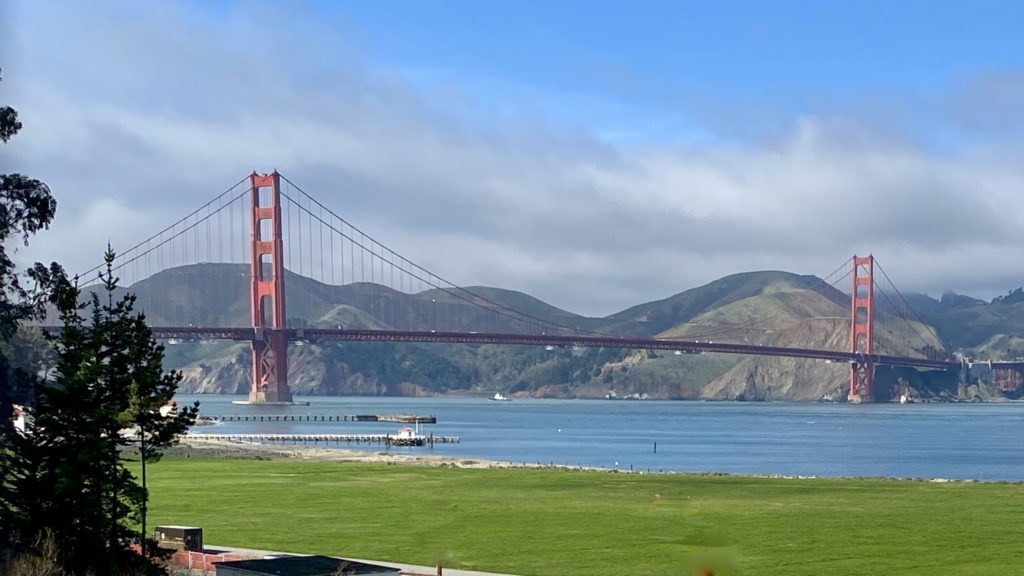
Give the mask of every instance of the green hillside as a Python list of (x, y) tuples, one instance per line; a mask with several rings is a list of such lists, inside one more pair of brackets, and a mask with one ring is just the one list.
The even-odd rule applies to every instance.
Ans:
[[(964, 349), (969, 352), (976, 348), (984, 348), (985, 342), (997, 335), (1018, 338), (1024, 336), (1024, 302), (993, 302), (953, 309), (923, 316), (925, 320), (936, 327), (940, 336), (954, 348)], [(1024, 355), (1024, 348), (1017, 347), (1006, 354), (998, 354), (986, 358), (998, 360)]]
[(821, 288), (825, 284), (815, 276), (801, 276), (781, 271), (765, 271), (736, 274), (725, 277), (698, 288), (679, 293), (664, 299), (635, 306), (610, 316), (610, 319), (616, 322), (613, 326), (634, 322), (644, 327), (643, 332), (651, 335), (665, 332), (702, 314), (737, 301), (755, 297), (762, 294), (770, 285), (778, 289), (802, 289)]

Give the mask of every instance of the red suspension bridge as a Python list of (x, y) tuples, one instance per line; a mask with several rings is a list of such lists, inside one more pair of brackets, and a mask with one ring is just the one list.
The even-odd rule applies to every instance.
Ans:
[[(531, 345), (553, 347), (589, 347), (742, 354), (810, 359), (850, 363), (849, 400), (872, 401), (875, 366), (886, 365), (949, 370), (960, 369), (963, 364), (934, 345), (937, 341), (883, 274), (886, 285), (876, 282), (877, 263), (872, 256), (853, 258), (812, 288), (833, 304), (849, 300), (849, 345), (837, 349), (785, 347), (766, 343), (730, 342), (729, 332), (749, 334), (761, 321), (738, 326), (702, 326), (681, 338), (641, 337), (606, 332), (578, 318), (557, 322), (497, 301), (487, 290), (462, 288), (402, 257), (344, 219), (277, 172), (251, 175), (187, 216), (118, 255), (113, 270), (140, 299), (158, 339), (223, 339), (250, 342), (252, 357), (250, 403), (285, 403), (293, 401), (288, 376), (288, 344), (316, 341), (367, 341)], [(875, 327), (881, 320), (899, 326), (903, 352), (882, 354), (875, 352)], [(138, 283), (157, 274), (183, 275), (185, 290), (158, 294), (153, 283)], [(201, 290), (211, 262), (234, 264), (213, 292)], [(232, 320), (243, 316), (236, 294), (247, 291), (249, 326), (232, 325)], [(301, 294), (286, 295), (286, 285), (301, 277), (312, 279)], [(316, 291), (344, 297), (352, 306), (325, 305)], [(217, 312), (199, 318), (194, 303), (201, 298)], [(102, 268), (98, 266), (80, 276), (86, 282)], [(1005, 363), (1018, 371), (1024, 366)], [(403, 305), (417, 301), (418, 308)], [(849, 286), (849, 296), (839, 286)]]

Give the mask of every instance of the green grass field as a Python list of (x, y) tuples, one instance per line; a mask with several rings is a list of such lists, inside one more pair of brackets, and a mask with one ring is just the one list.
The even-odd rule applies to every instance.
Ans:
[(1024, 486), (1003, 484), (950, 484), (880, 480), (796, 480), (717, 476), (644, 475), (537, 469), (461, 469), (283, 460), (168, 459), (150, 468), (149, 485), (152, 495), (150, 526), (173, 523), (203, 526), (206, 543), (276, 550), (348, 556), (429, 565), (442, 558), (446, 566), (528, 575), (677, 575), (693, 573), (699, 563), (715, 564), (716, 574), (841, 575), (995, 575), (1024, 574)]

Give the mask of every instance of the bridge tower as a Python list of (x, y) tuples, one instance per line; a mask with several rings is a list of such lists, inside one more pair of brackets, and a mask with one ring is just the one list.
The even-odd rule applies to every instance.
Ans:
[[(873, 256), (864, 257), (854, 256), (852, 260), (853, 266), (853, 290), (851, 298), (851, 352), (869, 355), (873, 353), (873, 319), (874, 309)], [(874, 363), (870, 360), (858, 361), (851, 361), (850, 388), (847, 400), (857, 403), (873, 401), (873, 391)]]
[(258, 174), (254, 171), (250, 177), (251, 213), (251, 316), (255, 334), (252, 343), (252, 385), (249, 395), (249, 403), (292, 403), (292, 397), (288, 383), (287, 362), (288, 339), (285, 330), (285, 292), (280, 187), (280, 177), (277, 170), (270, 174)]

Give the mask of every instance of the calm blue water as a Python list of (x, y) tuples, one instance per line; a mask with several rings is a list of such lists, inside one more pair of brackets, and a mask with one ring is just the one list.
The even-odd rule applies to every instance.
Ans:
[[(255, 407), (231, 405), (239, 396), (179, 396), (179, 401), (201, 401), (201, 413), (212, 415), (241, 414), (405, 414), (436, 415), (438, 424), (420, 426), (423, 434), (461, 436), (461, 444), (426, 447), (391, 447), (395, 453), (436, 454), (504, 461), (564, 464), (640, 470), (824, 476), (879, 476), (1024, 481), (1024, 404), (937, 404), (877, 405), (556, 400), (518, 400), (497, 403), (484, 398), (397, 398), (307, 397), (310, 406), (282, 407)], [(392, 423), (313, 422), (229, 422), (199, 430), (205, 433), (269, 432), (274, 433), (395, 433), (401, 425)], [(384, 449), (363, 445), (366, 450)]]

